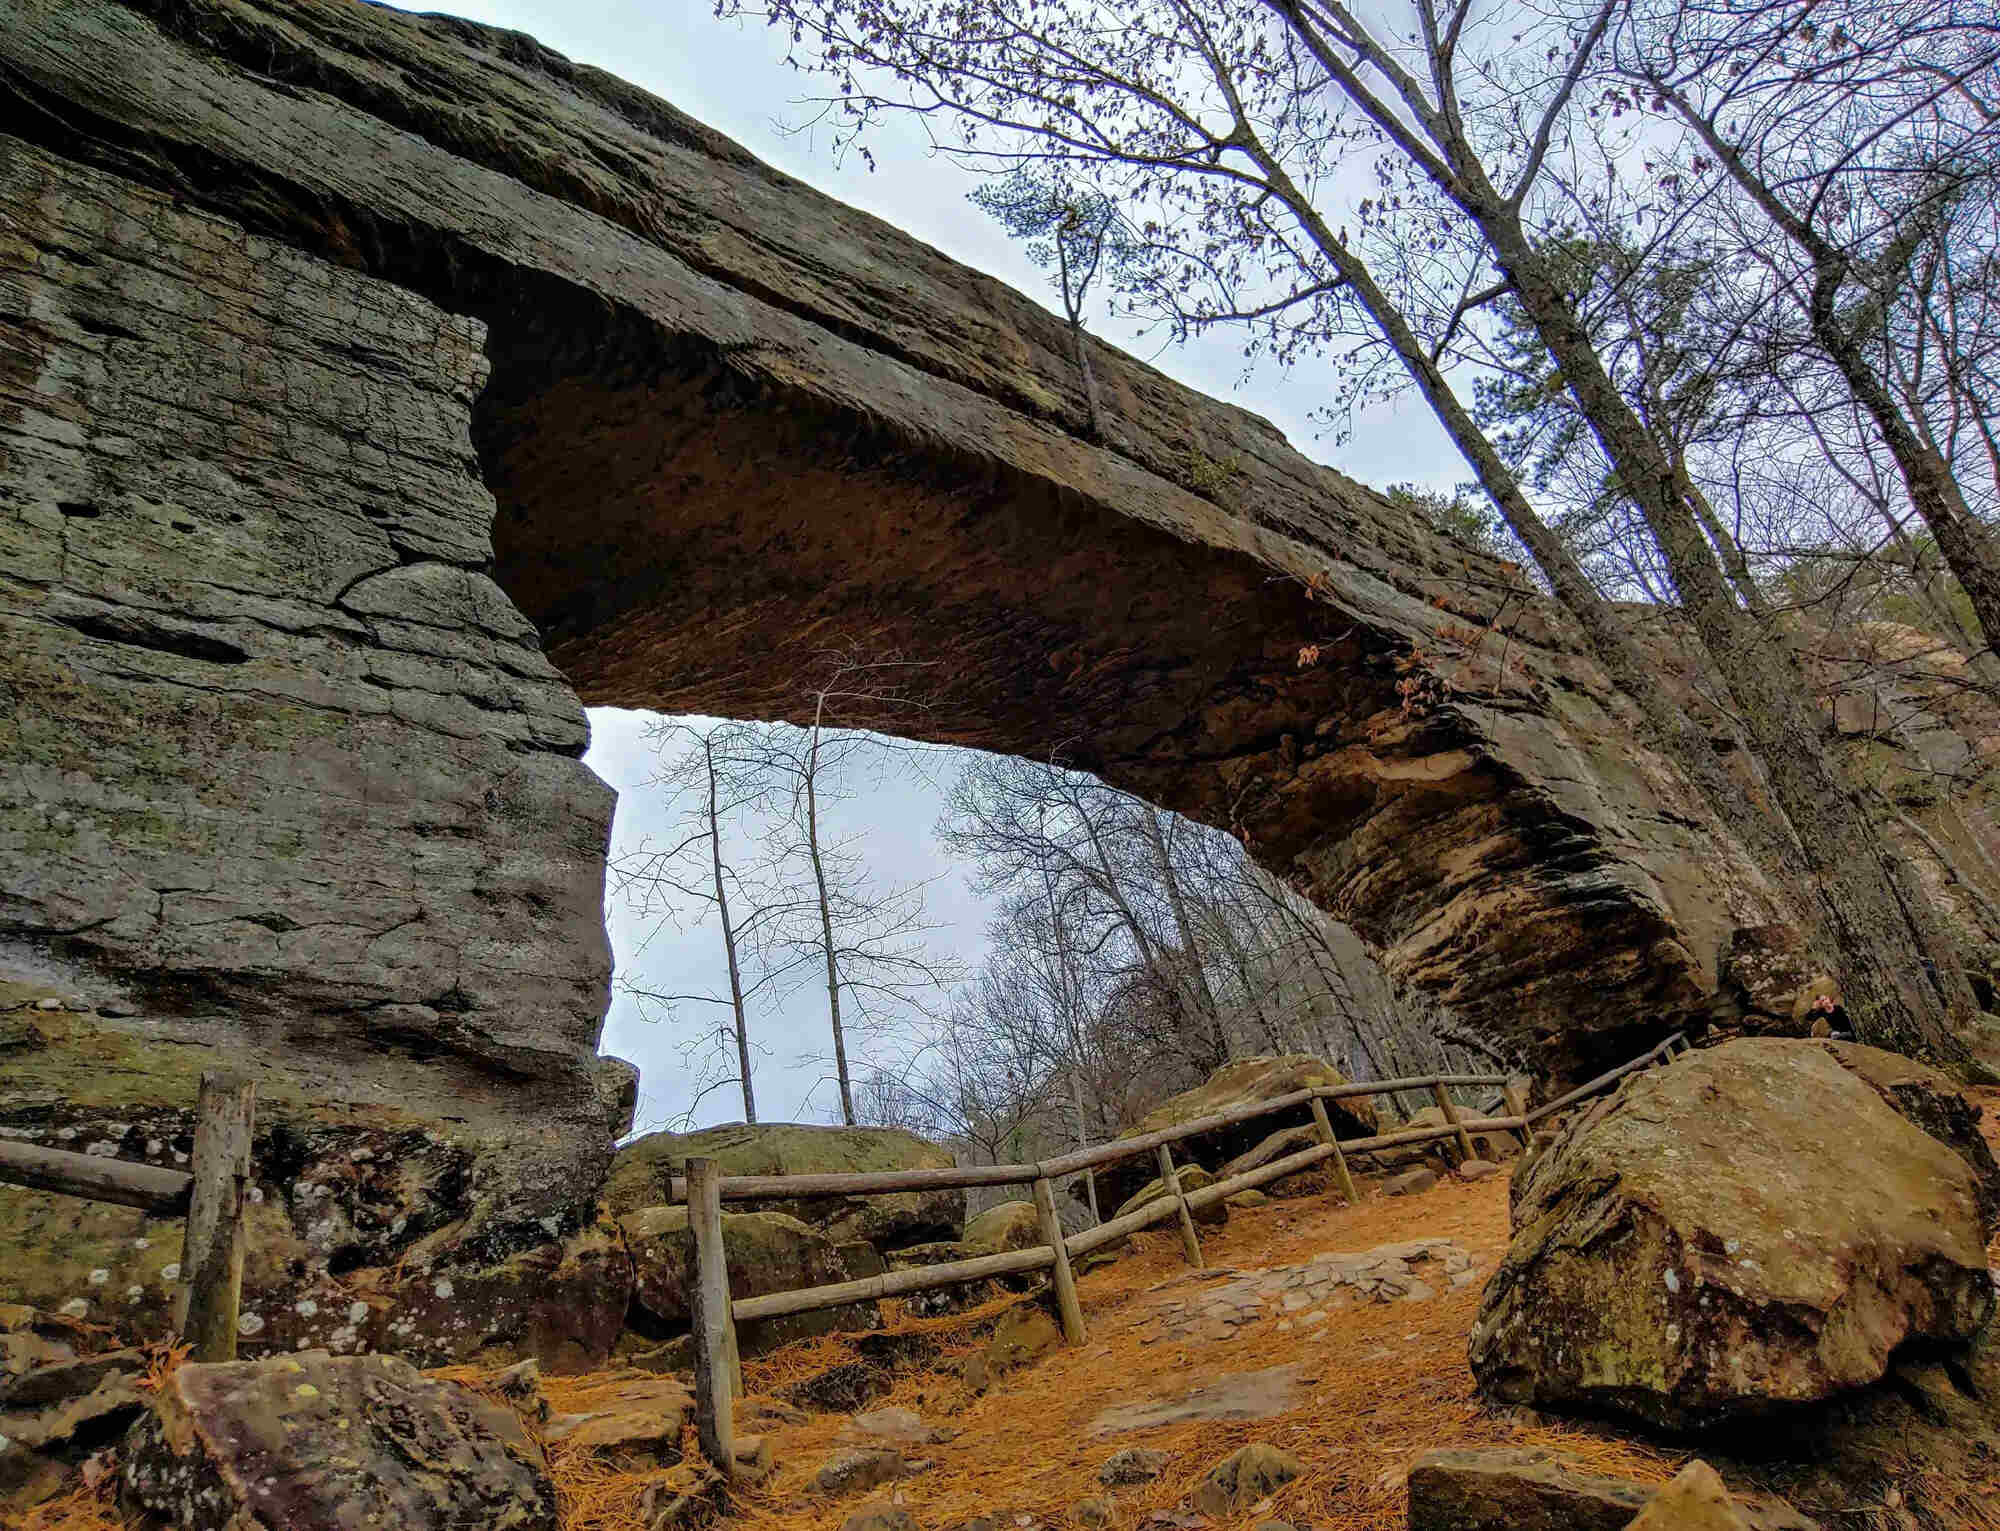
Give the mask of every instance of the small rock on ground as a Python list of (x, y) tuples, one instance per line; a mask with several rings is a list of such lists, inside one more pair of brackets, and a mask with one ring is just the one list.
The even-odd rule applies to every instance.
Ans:
[(825, 1461), (814, 1476), (814, 1485), (822, 1493), (837, 1496), (860, 1491), (903, 1476), (905, 1465), (901, 1451), (891, 1448), (853, 1448), (836, 1453)]
[(1266, 1443), (1253, 1441), (1211, 1467), (1191, 1496), (1193, 1505), (1199, 1512), (1220, 1519), (1240, 1507), (1261, 1500), (1302, 1473), (1302, 1465), (1289, 1453)]
[(1144, 1448), (1127, 1448), (1112, 1455), (1101, 1464), (1098, 1475), (1100, 1482), (1108, 1486), (1128, 1486), (1149, 1482), (1161, 1477), (1172, 1456), (1168, 1452)]

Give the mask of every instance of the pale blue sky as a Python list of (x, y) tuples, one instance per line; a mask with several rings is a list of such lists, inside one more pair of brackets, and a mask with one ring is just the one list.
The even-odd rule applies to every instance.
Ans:
[[(471, 0), (443, 8), (477, 21), (526, 32), (572, 59), (606, 69), (661, 96), (784, 171), (902, 228), (959, 260), (998, 276), (1048, 306), (1047, 279), (966, 195), (974, 178), (929, 151), (918, 133), (893, 128), (873, 138), (874, 171), (856, 155), (836, 164), (825, 136), (788, 130), (809, 117), (813, 81), (785, 66), (777, 39), (762, 25), (719, 21), (705, 0)], [(1192, 386), (1274, 420), (1300, 450), (1376, 485), (1412, 480), (1446, 489), (1466, 476), (1458, 458), (1421, 406), (1381, 407), (1364, 417), (1346, 443), (1316, 438), (1311, 412), (1325, 400), (1324, 370), (1308, 365), (1285, 374), (1270, 366), (1244, 381), (1239, 338), (1224, 333), (1179, 349), (1107, 326), (1100, 332)], [(930, 835), (941, 804), (937, 789), (908, 783), (860, 794), (837, 810), (837, 827), (866, 833), (871, 865), (885, 883), (933, 881), (928, 895), (940, 946), (973, 963), (983, 947), (984, 907), (969, 887), (968, 870), (945, 859)], [(824, 995), (806, 986), (781, 1010), (759, 1018), (762, 1052), (755, 1071), (762, 1118), (826, 1120), (838, 1107), (817, 1056), (825, 1050)], [(642, 788), (655, 766), (640, 737), (646, 715), (598, 708), (587, 762), (620, 793), (613, 850), (665, 832), (659, 807)], [(641, 1067), (641, 1126), (660, 1124), (685, 1112), (694, 1094), (671, 1037), (639, 1018), (631, 1001), (615, 997), (602, 1045)], [(722, 991), (725, 980), (719, 947), (710, 929), (658, 937), (636, 958), (638, 932), (629, 916), (614, 905), (608, 916), (620, 969), (642, 972), (649, 987)], [(741, 1107), (726, 1090), (704, 1097), (694, 1113), (700, 1122), (735, 1120)]]

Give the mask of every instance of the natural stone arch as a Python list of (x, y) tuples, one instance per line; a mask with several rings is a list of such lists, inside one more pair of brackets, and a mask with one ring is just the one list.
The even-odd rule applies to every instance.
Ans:
[[(320, 1126), (364, 1117), (405, 1091), (415, 1119), (479, 1118), (444, 1132), (493, 1211), (538, 1215), (589, 1185), (612, 1084), (590, 1063), (608, 970), (596, 905), (609, 800), (578, 763), (582, 700), (770, 718), (797, 714), (792, 646), (820, 633), (950, 659), (920, 731), (940, 740), (1068, 758), (1167, 806), (1239, 831), (1257, 854), (1381, 946), (1388, 968), (1570, 1070), (1727, 1004), (1738, 932), (1783, 925), (1780, 902), (1659, 758), (1558, 612), (1376, 494), (1295, 454), (1268, 425), (1100, 348), (1104, 442), (1090, 441), (1059, 323), (1029, 301), (768, 169), (668, 106), (509, 33), (345, 4), (8, 5), (0, 58), (32, 139), (10, 142), (5, 198), (27, 240), (12, 308), (10, 494), (44, 579), (9, 608), (40, 668), (12, 676), (29, 709), (116, 708), (141, 691), (161, 744), (142, 760), (108, 725), (92, 756), (49, 744), (42, 776), (7, 809), (93, 814), (99, 839), (51, 869), (34, 843), (7, 851), (11, 962), (78, 987), (101, 979), (147, 1011), (116, 1046), (240, 1047)], [(195, 574), (199, 611), (144, 604), (148, 573), (66, 509), (81, 482), (135, 527), (177, 495), (216, 527)], [(324, 730), (300, 782), (209, 769), (191, 724), (206, 693), (282, 743)], [(413, 867), (409, 919), (352, 927), (363, 959), (330, 964), (307, 938), (399, 855)], [(242, 836), (118, 838), (132, 800), (169, 823), (246, 821)], [(313, 831), (292, 862), (261, 831), (286, 790)], [(1453, 680), (1445, 706), (1404, 709), (1404, 665)], [(202, 868), (196, 920), (150, 865)], [(1485, 654), (1463, 635), (1505, 615)], [(343, 1046), (388, 1060), (345, 1069)], [(240, 960), (253, 927), (276, 939)]]

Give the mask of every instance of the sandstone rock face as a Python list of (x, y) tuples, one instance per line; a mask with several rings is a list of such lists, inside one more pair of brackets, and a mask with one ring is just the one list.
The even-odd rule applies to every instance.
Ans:
[[(525, 619), (491, 579), (493, 501), (472, 455), (469, 406), (487, 378), (483, 328), (395, 285), (329, 264), (117, 180), (12, 144), (0, 159), (0, 202), (9, 210), (0, 317), (10, 363), (0, 371), (0, 631), (0, 759), (0, 979), (41, 980), (98, 1008), (47, 1030), (0, 1087), (0, 1124), (56, 1127), (150, 1113), (149, 1137), (181, 1136), (201, 1068), (224, 1063), (255, 1075), (266, 1153), (272, 1129), (430, 1133), (500, 1220), (526, 1223), (570, 1202), (607, 1160), (618, 1113), (593, 1052), (609, 974), (599, 901), (610, 795), (582, 765), (583, 711)], [(338, 1216), (365, 1223), (365, 1197)]]
[[(1329, 1064), (1304, 1054), (1239, 1058), (1226, 1064), (1202, 1084), (1162, 1103), (1122, 1136), (1139, 1136), (1253, 1103), (1274, 1099), (1311, 1085), (1336, 1085), (1349, 1082)], [(1282, 1131), (1311, 1126), (1310, 1107), (1302, 1105), (1290, 1111), (1274, 1113), (1183, 1140), (1172, 1147), (1177, 1166), (1230, 1164), (1245, 1170), (1289, 1150)], [(1129, 1199), (1155, 1175), (1151, 1153), (1099, 1170), (1099, 1197), (1115, 1202)], [(1365, 1135), (1374, 1131), (1377, 1119), (1372, 1100), (1359, 1098), (1327, 1106), (1337, 1134)]]
[[(0, 60), (25, 110), (7, 147), (6, 422), (8, 758), (30, 762), (33, 783), (6, 802), (0, 869), (18, 961), (297, 1079), (298, 1094), (441, 1120), (469, 1100), (524, 1148), (487, 1176), (500, 1201), (545, 1215), (586, 1177), (552, 1143), (607, 1144), (591, 1052), (606, 971), (597, 917), (606, 796), (580, 767), (575, 687), (587, 701), (781, 718), (803, 705), (779, 632), (866, 628), (918, 657), (949, 632), (957, 659), (919, 725), (938, 739), (1041, 755), (1067, 741), (1077, 762), (1172, 807), (1239, 828), (1261, 857), (1348, 914), (1396, 973), (1537, 1048), (1557, 1073), (1630, 1053), (1623, 1017), (1708, 1014), (1738, 929), (1784, 927), (1791, 910), (1628, 727), (1631, 716), (1558, 613), (1403, 509), (1294, 453), (1271, 428), (1103, 347), (1093, 357), (1108, 439), (1093, 443), (1063, 327), (1041, 307), (776, 173), (669, 106), (509, 32), (322, 0), (198, 0), (169, 7), (4, 0)], [(1397, 665), (1420, 646), (1440, 683), (1436, 706), (1403, 707)], [(1503, 613), (1513, 671), (1451, 635)]]
[(313, 1351), (265, 1362), (182, 1366), (173, 1373), (121, 1453), (121, 1483), (128, 1501), (186, 1531), (362, 1531), (391, 1525), (409, 1531), (451, 1531), (475, 1525), (498, 1531), (556, 1531), (556, 1502), (541, 1454), (513, 1412), (452, 1383), (425, 1379), (405, 1362), (387, 1356), (341, 1357)]
[[(711, 1157), (724, 1175), (776, 1175), (948, 1168), (954, 1163), (949, 1151), (906, 1131), (888, 1128), (856, 1128), (787, 1123), (721, 1126), (684, 1134), (653, 1133), (624, 1147), (615, 1158), (602, 1198), (614, 1215), (666, 1202), (668, 1180), (683, 1173), (689, 1157)], [(867, 1242), (883, 1252), (928, 1241), (957, 1239), (964, 1220), (964, 1191), (938, 1190), (844, 1198), (832, 1197), (729, 1203), (731, 1207), (779, 1213), (812, 1227), (833, 1243)]]
[(1967, 1341), (1990, 1319), (1995, 1299), (1984, 1246), (2000, 1220), (2000, 1175), (1965, 1103), (1942, 1077), (1891, 1054), (1849, 1044), (1747, 1038), (1643, 1074), (1585, 1112), (1514, 1183), (1514, 1240), (1485, 1293), (1469, 1351), (1474, 1371), (1488, 1396), (1550, 1408), (1624, 1412), (1667, 1427), (1703, 1426), (1737, 1415), (1826, 1399), (1880, 1379), (1893, 1352), (1908, 1340)]

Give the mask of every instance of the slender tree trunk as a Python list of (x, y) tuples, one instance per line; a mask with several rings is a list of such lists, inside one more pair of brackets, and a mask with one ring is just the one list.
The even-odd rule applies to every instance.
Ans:
[(1814, 334), (1868, 414), (1898, 466), (1912, 505), (1932, 532), (1940, 552), (1966, 594), (1990, 648), (2000, 639), (2000, 545), (1968, 506), (1947, 461), (1904, 419), (1887, 387), (1869, 365), (1858, 341), (1846, 332), (1832, 306), (1832, 285), (1824, 279), (1816, 286), (1812, 317)]
[[(1072, 1110), (1074, 1141), (1078, 1150), (1088, 1146), (1083, 1094), (1077, 1069), (1067, 1069)], [(1101, 1221), (1094, 1171), (1086, 1171), (1086, 1189), (1089, 1208), (1093, 1219)]]
[(807, 844), (817, 892), (829, 1004), (829, 1017), (843, 1120), (850, 1127), (857, 1123), (840, 1006), (840, 978), (827, 879), (817, 829), (816, 780), (819, 734), (816, 720), (808, 752), (804, 783), (807, 813)]
[(1589, 647), (1614, 684), (1637, 704), (1648, 738), (1682, 769), (1725, 824), (1760, 862), (1788, 882), (1787, 873), (1805, 871), (1788, 827), (1751, 802), (1740, 783), (1721, 765), (1706, 733), (1668, 693), (1632, 638), (1563, 543), (1532, 508), (1513, 473), (1462, 403), (1396, 305), (1284, 174), (1274, 159), (1261, 166), (1321, 251), (1327, 255), (1397, 355), (1433, 413), (1473, 469), (1483, 489), (1547, 577), (1558, 600), (1577, 620)]
[(1073, 357), (1080, 376), (1085, 399), (1089, 428), (1092, 439), (1101, 443), (1104, 439), (1101, 410), (1095, 374), (1089, 357), (1086, 332), (1079, 318), (1072, 317), (1070, 324)]
[(1142, 814), (1145, 836), (1159, 870), (1194, 989), (1214, 1031), (1219, 1057), (1226, 1062), (1231, 1050), (1220, 1007), (1208, 982), (1199, 944), (1158, 820), (1158, 811), (1147, 805)]
[(720, 847), (717, 783), (712, 747), (704, 736), (704, 749), (708, 788), (708, 818), (712, 852), (712, 870), (715, 899), (719, 910), (726, 955), (745, 1123), (757, 1122), (752, 1080), (746, 1014), (735, 935), (725, 882)]

